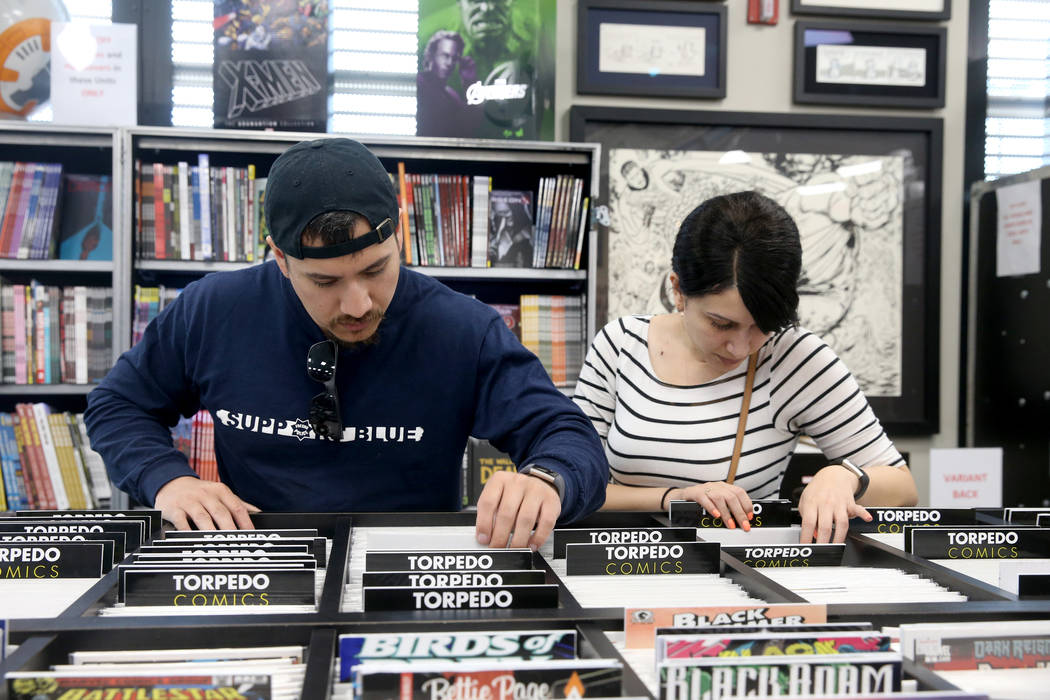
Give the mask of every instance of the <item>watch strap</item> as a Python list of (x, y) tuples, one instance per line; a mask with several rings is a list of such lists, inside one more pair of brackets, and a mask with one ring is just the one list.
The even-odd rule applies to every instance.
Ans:
[(854, 500), (861, 498), (868, 488), (870, 481), (870, 477), (864, 470), (857, 466), (847, 458), (842, 458), (840, 466), (850, 471), (859, 478), (859, 484), (854, 496)]

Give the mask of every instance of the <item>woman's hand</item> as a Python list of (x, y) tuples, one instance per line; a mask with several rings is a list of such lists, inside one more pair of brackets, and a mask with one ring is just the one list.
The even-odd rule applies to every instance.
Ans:
[(744, 531), (750, 531), (750, 521), (753, 517), (753, 505), (746, 491), (741, 487), (719, 481), (701, 484), (682, 489), (677, 489), (670, 494), (670, 500), (693, 500), (703, 507), (711, 515), (722, 520), (728, 528), (733, 529), (739, 524)]
[(865, 508), (856, 503), (853, 495), (858, 487), (858, 477), (839, 465), (829, 465), (818, 472), (802, 492), (798, 509), (802, 519), (800, 543), (805, 544), (812, 542), (823, 543), (833, 542), (838, 543), (844, 542), (848, 529), (849, 518), (859, 517), (869, 522), (873, 519)]

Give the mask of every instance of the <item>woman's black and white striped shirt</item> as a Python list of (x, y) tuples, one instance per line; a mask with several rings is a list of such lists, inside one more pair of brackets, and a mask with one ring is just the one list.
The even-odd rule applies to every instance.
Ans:
[[(726, 479), (734, 445), (746, 375), (746, 362), (715, 380), (695, 386), (676, 386), (657, 379), (648, 352), (649, 316), (632, 316), (610, 322), (594, 338), (576, 387), (574, 400), (591, 420), (604, 442), (614, 482), (637, 486), (685, 485)], [(802, 328), (785, 330), (771, 337), (759, 352), (749, 416), (735, 483), (744, 488), (752, 498), (776, 498), (780, 483), (800, 433), (811, 436), (830, 461), (848, 457), (858, 466), (885, 465), (904, 466), (905, 462), (886, 435), (848, 369), (821, 339)]]

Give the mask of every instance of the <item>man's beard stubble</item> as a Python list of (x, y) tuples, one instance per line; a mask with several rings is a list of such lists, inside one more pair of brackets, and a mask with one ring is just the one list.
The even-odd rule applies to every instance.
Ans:
[[(362, 320), (367, 322), (376, 324), (376, 329), (372, 334), (363, 340), (357, 341), (347, 341), (340, 338), (336, 335), (328, 328), (322, 329), (326, 337), (334, 342), (341, 348), (349, 350), (357, 350), (372, 346), (379, 342), (382, 323), (385, 316), (384, 311), (370, 311)], [(352, 318), (354, 317), (344, 316), (334, 321), (332, 325), (334, 326), (344, 319)]]

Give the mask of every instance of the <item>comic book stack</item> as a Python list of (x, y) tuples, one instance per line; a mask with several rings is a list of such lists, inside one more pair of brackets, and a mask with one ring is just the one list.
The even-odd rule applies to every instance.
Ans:
[(211, 166), (208, 154), (200, 154), (196, 166), (184, 161), (175, 164), (135, 162), (135, 249), (137, 259), (251, 262), (261, 259), (265, 248), (265, 220), (262, 204), (266, 180), (256, 177), (255, 167)]
[(574, 387), (584, 358), (586, 347), (586, 305), (583, 296), (525, 294), (520, 296), (521, 339), (524, 346), (537, 355), (556, 385), (560, 387)]
[(22, 511), (0, 518), (0, 605), (0, 618), (56, 617), (129, 553), (136, 550), (161, 531), (160, 511), (45, 510), (41, 511)]
[(44, 403), (18, 403), (14, 413), (0, 413), (0, 458), (3, 487), (0, 491), (0, 506), (0, 510), (39, 509), (81, 509), (107, 506), (111, 497), (111, 489), (101, 457), (92, 450), (88, 442), (82, 414), (55, 413)]
[(99, 381), (112, 366), (113, 289), (85, 286), (63, 287), (40, 284), (34, 280), (27, 284), (14, 284), (0, 278), (0, 332), (2, 336), (2, 379), (4, 384), (87, 384)]
[(23, 259), (46, 259), (55, 257), (55, 232), (58, 226), (63, 165), (58, 163), (14, 162), (3, 161), (0, 165), (0, 257)]
[(116, 604), (98, 611), (104, 616), (181, 615), (315, 612), (328, 555), (329, 541), (314, 528), (219, 530), (198, 531), (194, 530), (168, 531), (166, 536), (140, 548), (118, 567)]

